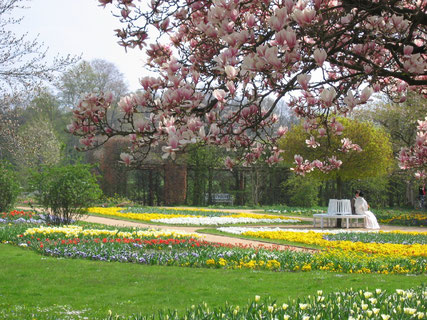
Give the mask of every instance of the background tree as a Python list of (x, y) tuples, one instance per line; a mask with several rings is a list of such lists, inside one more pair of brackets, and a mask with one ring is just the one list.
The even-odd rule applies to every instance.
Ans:
[(56, 85), (59, 91), (59, 97), (63, 106), (70, 108), (72, 108), (77, 105), (82, 96), (83, 95), (98, 90), (105, 92), (111, 92), (114, 96), (119, 97), (127, 93), (129, 88), (125, 82), (123, 74), (119, 71), (116, 65), (105, 60), (99, 59), (95, 59), (91, 61), (82, 61), (77, 65), (70, 68), (64, 73), (62, 75)]
[[(398, 159), (401, 148), (410, 148), (416, 139), (417, 131), (418, 119), (425, 117), (427, 106), (427, 100), (420, 95), (412, 93), (407, 95), (407, 100), (401, 104), (397, 104), (390, 101), (386, 101), (378, 103), (368, 110), (360, 110), (354, 114), (355, 118), (371, 121), (383, 127), (389, 134), (392, 145), (394, 157)], [(418, 189), (419, 182), (416, 181), (413, 172), (399, 168), (398, 163), (395, 163), (391, 172), (390, 172), (386, 186), (386, 191), (388, 195), (388, 204), (390, 207), (397, 206), (415, 205), (415, 200)]]
[(312, 177), (303, 177), (299, 175), (292, 174), (289, 178), (282, 183), (282, 187), (286, 195), (285, 203), (290, 206), (305, 207), (312, 207), (318, 205), (319, 198), (319, 194), (320, 180)]
[(60, 161), (61, 151), (61, 145), (52, 128), (52, 124), (49, 120), (35, 119), (21, 126), (17, 137), (20, 142), (20, 146), (17, 156), (16, 163), (25, 168), (37, 168), (43, 165), (52, 165), (56, 164)]
[(12, 31), (8, 30), (11, 25), (17, 24), (23, 19), (12, 16), (16, 10), (24, 7), (25, 0), (5, 0), (0, 2), (0, 133), (11, 125), (6, 117), (8, 109), (19, 106), (34, 95), (34, 90), (41, 86), (44, 82), (53, 80), (55, 73), (76, 62), (78, 58), (68, 56), (64, 57), (57, 57), (50, 63), (47, 54), (47, 49), (35, 39), (28, 39), (28, 35), (16, 35)]
[(0, 212), (5, 212), (13, 207), (15, 203), (17, 197), (20, 191), (20, 187), (18, 183), (17, 178), (12, 166), (8, 163), (0, 160), (0, 191), (1, 189), (0, 196)]
[[(382, 176), (387, 174), (392, 164), (392, 150), (388, 135), (383, 129), (375, 127), (371, 124), (348, 119), (338, 119), (344, 125), (343, 135), (358, 145), (353, 148), (361, 147), (362, 151), (350, 150), (340, 155), (342, 163), (339, 170), (324, 173), (318, 172), (312, 173), (317, 177), (326, 180), (336, 180), (336, 189), (335, 197), (342, 198), (343, 194), (343, 181)], [(343, 143), (339, 136), (325, 137), (319, 139), (319, 145), (312, 143), (311, 136), (311, 132), (307, 132), (302, 124), (293, 127), (281, 141), (280, 146), (285, 152), (281, 155), (286, 163), (291, 164), (295, 160), (294, 154), (299, 155), (306, 159), (317, 159), (329, 155), (336, 156), (337, 150)], [(305, 144), (312, 144), (311, 148), (305, 148)], [(327, 141), (320, 141), (323, 139)]]

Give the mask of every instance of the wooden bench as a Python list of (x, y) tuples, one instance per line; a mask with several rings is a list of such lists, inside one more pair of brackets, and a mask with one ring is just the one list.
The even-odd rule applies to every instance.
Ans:
[[(222, 203), (227, 203), (225, 204), (233, 205), (233, 198), (231, 194), (225, 193), (212, 193), (211, 196), (212, 202), (213, 204)], [(206, 203), (208, 202), (209, 198), (209, 194), (206, 193), (205, 195), (205, 199)]]
[(365, 222), (366, 216), (364, 215), (360, 215), (352, 214), (351, 204), (349, 199), (336, 200), (338, 199), (330, 199), (329, 201), (327, 213), (321, 214), (313, 214), (313, 226), (316, 227), (316, 223), (317, 219), (320, 219), (320, 226), (323, 230), (324, 224), (324, 218), (329, 228), (331, 220), (334, 221), (337, 219), (342, 219), (346, 221), (346, 228), (349, 228), (350, 223), (354, 222), (358, 223), (361, 218), (363, 221), (363, 226), (365, 226)]

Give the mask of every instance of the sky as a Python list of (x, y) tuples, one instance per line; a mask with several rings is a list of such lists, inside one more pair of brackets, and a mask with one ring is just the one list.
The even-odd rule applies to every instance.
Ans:
[(69, 54), (76, 55), (82, 55), (83, 60), (102, 59), (114, 63), (123, 74), (125, 80), (128, 84), (131, 91), (141, 88), (138, 81), (144, 74), (143, 63), (143, 51), (136, 49), (130, 49), (127, 54), (122, 46), (118, 45), (114, 30), (121, 26), (118, 18), (113, 17), (108, 6), (104, 8), (98, 5), (98, 0), (31, 0), (25, 4), (30, 8), (14, 11), (14, 17), (25, 17), (20, 24), (12, 29), (18, 34), (28, 32), (28, 39), (33, 39), (38, 35), (39, 42), (43, 42), (45, 46), (49, 48), (49, 53), (52, 58), (58, 54), (64, 56)]

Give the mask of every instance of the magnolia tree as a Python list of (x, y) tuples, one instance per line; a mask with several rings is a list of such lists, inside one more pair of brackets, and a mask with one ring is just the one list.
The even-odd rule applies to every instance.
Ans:
[[(287, 128), (278, 126), (276, 113), (278, 104), (285, 101), (304, 122), (305, 129), (315, 134), (306, 142), (308, 147), (317, 148), (319, 137), (342, 134), (343, 127), (336, 116), (347, 116), (354, 108), (366, 104), (374, 92), (385, 92), (397, 101), (404, 101), (406, 92), (411, 89), (426, 95), (427, 76), (426, 33), (427, 21), (426, 0), (409, 1), (387, 0), (376, 1), (326, 0), (297, 1), (289, 0), (185, 0), (153, 0), (149, 2), (133, 0), (98, 0), (104, 6), (109, 6), (125, 25), (124, 29), (116, 30), (120, 45), (126, 48), (146, 49), (147, 65), (158, 74), (140, 79), (142, 91), (122, 98), (118, 104), (123, 114), (117, 123), (109, 123), (107, 115), (114, 99), (111, 93), (100, 92), (87, 95), (74, 110), (74, 120), (68, 127), (69, 131), (81, 137), (82, 149), (94, 148), (116, 135), (128, 137), (131, 144), (130, 152), (121, 155), (122, 161), (131, 165), (143, 160), (153, 145), (163, 143), (164, 158), (173, 157), (188, 144), (199, 140), (233, 149), (246, 150), (243, 159), (247, 164), (264, 159), (270, 164), (280, 161), (280, 151), (276, 145), (277, 140), (287, 132)], [(326, 172), (339, 167), (341, 163), (335, 156), (309, 161), (297, 156), (294, 170), (301, 174), (317, 168)], [(343, 138), (341, 151), (358, 150), (358, 146)], [(233, 160), (227, 158), (226, 165), (232, 168)]]
[(424, 121), (418, 121), (418, 130), (416, 139), (416, 143), (410, 148), (405, 148), (401, 150), (399, 158), (400, 162), (400, 167), (403, 169), (416, 169), (415, 177), (421, 180), (427, 180), (427, 174), (426, 170), (427, 164), (427, 116)]

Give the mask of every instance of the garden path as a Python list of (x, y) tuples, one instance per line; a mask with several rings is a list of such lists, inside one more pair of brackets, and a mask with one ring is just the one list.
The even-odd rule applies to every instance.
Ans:
[[(240, 245), (253, 247), (257, 247), (261, 246), (265, 248), (272, 248), (282, 250), (302, 251), (309, 252), (318, 251), (316, 250), (295, 246), (271, 244), (267, 242), (250, 240), (211, 234), (202, 234), (203, 240), (210, 242), (222, 243), (223, 244)], [(114, 226), (118, 226), (146, 228), (153, 228), (167, 230), (178, 230), (193, 233), (198, 233), (198, 230), (205, 229), (208, 227), (194, 227), (172, 226), (159, 225), (147, 224), (136, 222), (96, 216), (86, 215), (88, 216), (83, 216), (81, 220), (88, 222), (97, 223)]]
[[(154, 228), (168, 230), (179, 230), (192, 233), (198, 233), (198, 230), (209, 228), (207, 227), (195, 227), (175, 226), (155, 225), (117, 219), (109, 217), (105, 217), (86, 215), (80, 219), (87, 222), (98, 223), (113, 226), (140, 227), (141, 228)], [(255, 247), (262, 246), (266, 248), (276, 248), (282, 250), (304, 251), (308, 252), (317, 251), (314, 249), (309, 249), (296, 246), (271, 244), (267, 242), (230, 237), (221, 235), (203, 234), (203, 239), (207, 241), (235, 245), (242, 245)], [(425, 228), (419, 227), (390, 226), (386, 225), (380, 225), (382, 231), (392, 231), (397, 230), (419, 232), (425, 232)], [(310, 225), (289, 225), (287, 226), (282, 224), (280, 225), (269, 225), (269, 227), (282, 227), (280, 228), (288, 227), (292, 229), (305, 228), (315, 229)], [(258, 213), (257, 210), (245, 209), (215, 209), (228, 212), (239, 212)], [(294, 218), (308, 221), (312, 221), (313, 218), (296, 216)], [(16, 209), (33, 210), (30, 208), (20, 207)], [(351, 228), (351, 230), (366, 230), (363, 228)], [(318, 226), (316, 229), (320, 229)]]

